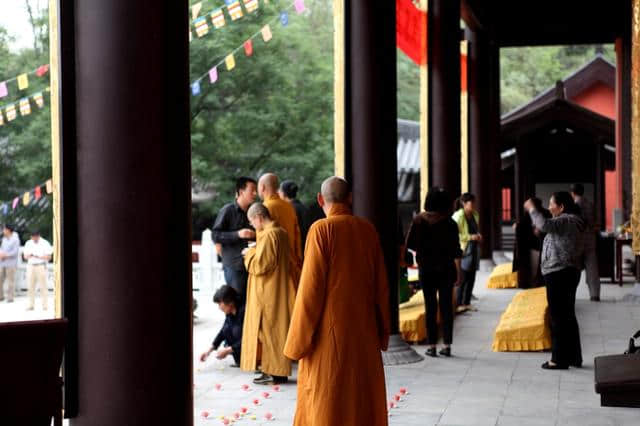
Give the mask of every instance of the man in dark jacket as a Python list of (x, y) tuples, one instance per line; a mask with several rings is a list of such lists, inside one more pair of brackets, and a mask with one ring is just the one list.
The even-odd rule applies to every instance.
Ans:
[(297, 199), (297, 194), (299, 189), (297, 184), (291, 180), (283, 180), (278, 191), (279, 195), (282, 199), (291, 203), (294, 207), (300, 228), (302, 249), (303, 251), (306, 243), (306, 237), (308, 232), (309, 226), (307, 223), (308, 208), (303, 203)]
[[(224, 284), (215, 294), (213, 300), (226, 315), (225, 321), (221, 329), (214, 340), (210, 349), (202, 354), (200, 358), (201, 362), (205, 362), (213, 351), (218, 351), (215, 358), (224, 359), (229, 355), (233, 356), (236, 366), (240, 363), (242, 335), (244, 316), (244, 305), (240, 305), (237, 292), (230, 286)], [(217, 350), (224, 341), (225, 345), (223, 349)]]

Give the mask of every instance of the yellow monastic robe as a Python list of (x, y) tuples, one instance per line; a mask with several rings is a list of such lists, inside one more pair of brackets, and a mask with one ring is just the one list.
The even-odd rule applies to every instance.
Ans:
[(261, 370), (266, 374), (278, 376), (291, 376), (291, 361), (282, 355), (295, 299), (295, 291), (290, 279), (289, 264), (289, 248), (286, 230), (272, 223), (258, 234), (256, 247), (249, 249), (245, 257), (245, 265), (249, 275), (247, 289), (247, 298), (243, 328), (241, 363), (241, 369), (254, 372), (257, 366), (258, 343), (261, 343)]
[(346, 205), (334, 205), (327, 219), (317, 221), (310, 229), (307, 239), (304, 264), (284, 353), (293, 360), (299, 360), (297, 407), (294, 426), (387, 426), (387, 408), (384, 371), (380, 352), (387, 349), (390, 330), (389, 292), (383, 256), (378, 235), (373, 225), (366, 220), (353, 216)]
[(302, 256), (301, 235), (296, 213), (294, 207), (288, 202), (282, 199), (276, 194), (265, 199), (263, 204), (267, 207), (272, 219), (285, 229), (289, 237), (290, 257), (291, 262), (290, 269), (294, 287), (297, 288), (300, 276), (300, 271), (302, 267)]

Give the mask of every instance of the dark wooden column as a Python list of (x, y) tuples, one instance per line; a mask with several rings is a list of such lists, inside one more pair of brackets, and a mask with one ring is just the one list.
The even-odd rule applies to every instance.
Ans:
[(489, 107), (488, 128), (488, 145), (490, 152), (489, 160), (491, 165), (490, 168), (489, 191), (491, 199), (491, 204), (489, 210), (489, 214), (491, 214), (491, 230), (493, 249), (496, 250), (501, 248), (502, 229), (501, 224), (502, 177), (501, 146), (501, 112), (500, 89), (500, 49), (496, 41), (488, 40), (489, 80), (489, 84), (488, 103)]
[(495, 169), (493, 142), (490, 138), (491, 102), (490, 94), (491, 88), (491, 68), (489, 42), (488, 37), (482, 32), (472, 32), (467, 29), (467, 38), (469, 42), (469, 99), (470, 141), (469, 146), (470, 168), (470, 191), (476, 195), (477, 208), (480, 214), (480, 231), (484, 238), (480, 248), (480, 255), (482, 259), (491, 259), (493, 247), (493, 216), (498, 209), (492, 188), (499, 171)]
[(390, 287), (390, 300), (392, 323), (392, 333), (398, 333), (398, 301), (397, 286), (398, 272), (397, 164), (396, 149), (397, 143), (395, 9), (395, 2), (370, 2), (366, 0), (355, 0), (345, 3), (346, 42), (345, 127), (345, 150), (347, 178), (352, 184), (354, 213), (367, 218), (374, 223), (380, 235)]
[(64, 3), (75, 16), (61, 27), (63, 41), (75, 38), (73, 51), (64, 44), (62, 56), (62, 75), (75, 72), (75, 81), (62, 80), (63, 227), (64, 315), (73, 318), (75, 351), (70, 357), (76, 361), (65, 365), (65, 374), (75, 377), (75, 387), (66, 394), (72, 426), (157, 425), (193, 425), (192, 372), (190, 166), (187, 15), (187, 2), (159, 2), (148, 0), (84, 0)]
[(429, 0), (428, 5), (428, 92), (430, 181), (430, 186), (441, 186), (457, 196), (460, 192), (461, 185), (460, 166), (460, 88), (460, 0)]

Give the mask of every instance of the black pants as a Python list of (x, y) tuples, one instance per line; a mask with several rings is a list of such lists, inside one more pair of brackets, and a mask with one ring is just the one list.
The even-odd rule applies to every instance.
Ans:
[(453, 286), (452, 274), (444, 271), (424, 271), (420, 270), (420, 281), (422, 286), (425, 303), (426, 315), (427, 339), (428, 344), (435, 345), (438, 340), (438, 327), (437, 323), (438, 303), (442, 320), (443, 336), (443, 343), (449, 345), (452, 343), (453, 323), (452, 296)]
[(460, 286), (457, 290), (457, 305), (470, 305), (474, 286), (476, 278), (476, 270), (475, 269), (468, 271), (462, 270), (462, 282)]
[(552, 362), (562, 366), (582, 364), (582, 357), (578, 323), (575, 313), (575, 307), (576, 293), (580, 277), (580, 271), (574, 268), (568, 268), (544, 275), (550, 316), (552, 344)]
[(240, 270), (236, 270), (227, 266), (223, 266), (223, 270), (225, 278), (226, 283), (233, 288), (238, 294), (241, 303), (243, 306), (246, 302), (246, 293), (248, 277), (248, 272), (244, 269)]

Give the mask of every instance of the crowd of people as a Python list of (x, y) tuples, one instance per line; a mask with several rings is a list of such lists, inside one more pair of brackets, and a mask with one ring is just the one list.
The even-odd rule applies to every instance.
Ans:
[[(213, 237), (222, 260), (226, 284), (216, 292), (213, 299), (225, 316), (224, 324), (209, 348), (199, 356), (204, 363), (213, 353), (220, 360), (232, 355), (236, 366), (245, 371), (255, 373), (254, 383), (261, 385), (285, 383), (291, 374), (292, 362), (299, 362), (296, 425), (311, 425), (322, 413), (323, 423), (384, 425), (387, 419), (385, 382), (381, 351), (387, 348), (390, 330), (389, 292), (384, 261), (378, 235), (373, 225), (351, 213), (351, 190), (343, 178), (331, 177), (324, 181), (317, 196), (317, 204), (308, 208), (297, 200), (297, 185), (291, 181), (280, 182), (276, 175), (267, 172), (257, 180), (245, 177), (237, 179), (235, 201), (221, 208), (213, 228)], [(345, 398), (329, 390), (336, 388), (353, 397)], [(367, 374), (356, 374), (357, 368), (363, 366)]]
[[(30, 238), (26, 243), (22, 251), (22, 257), (27, 264), (26, 271), (26, 278), (28, 290), (28, 298), (29, 302), (27, 310), (34, 310), (35, 302), (36, 287), (39, 289), (42, 303), (42, 309), (47, 311), (48, 303), (47, 265), (52, 258), (53, 250), (51, 245), (46, 239), (42, 238), (39, 231), (35, 229), (30, 232)], [(12, 224), (4, 224), (2, 231), (2, 240), (0, 244), (0, 301), (14, 302), (18, 266), (20, 261), (20, 252), (21, 242), (18, 233)]]

